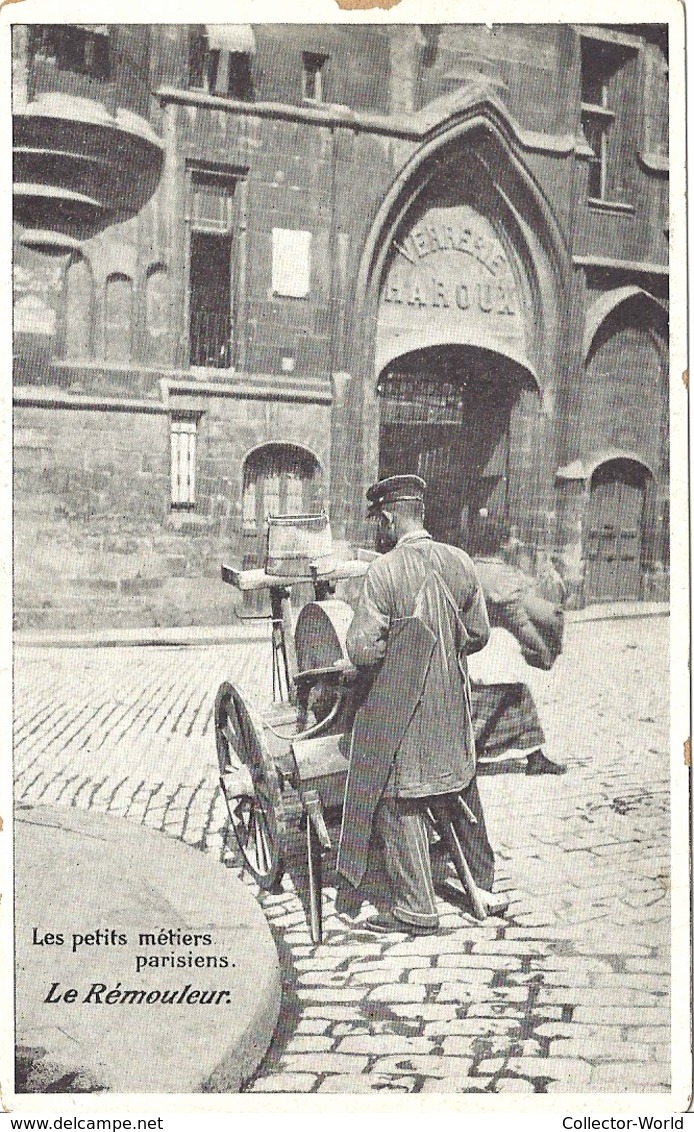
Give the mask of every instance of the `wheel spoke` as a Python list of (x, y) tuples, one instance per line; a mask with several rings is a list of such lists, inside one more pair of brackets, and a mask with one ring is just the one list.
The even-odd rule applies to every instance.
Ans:
[(269, 856), (267, 843), (262, 825), (261, 811), (256, 811), (256, 818), (254, 828), (256, 852), (260, 869), (266, 874), (272, 861)]
[(243, 740), (244, 738), (239, 723), (238, 714), (236, 710), (236, 706), (233, 702), (227, 705), (225, 724), (225, 731), (229, 736), (232, 744), (237, 752), (243, 749), (244, 744)]
[(227, 744), (227, 752), (232, 769), (239, 769), (244, 765), (240, 757), (236, 734), (231, 729), (228, 724), (220, 729), (221, 733)]
[(250, 814), (249, 799), (243, 797), (239, 802), (234, 811), (234, 815), (237, 820), (236, 828), (239, 829), (239, 833), (243, 832), (244, 836), (244, 840), (247, 840), (250, 826)]
[(242, 716), (239, 706), (235, 699), (232, 699), (228, 707), (228, 719), (233, 730), (245, 744), (247, 738), (244, 731)]
[(235, 703), (235, 719), (237, 726), (241, 745), (251, 766), (255, 768), (258, 764), (257, 743), (251, 722), (246, 712), (239, 710), (239, 705)]
[(272, 869), (276, 857), (276, 853), (274, 849), (275, 844), (275, 840), (266, 814), (263, 814), (263, 820), (261, 824), (261, 830), (266, 852), (268, 872)]
[[(246, 846), (244, 852), (253, 868), (257, 870), (259, 865), (258, 856), (257, 837), (258, 839), (256, 813), (255, 808), (251, 807), (249, 814), (249, 820), (247, 828), (247, 833)], [(250, 860), (255, 854), (255, 860)]]

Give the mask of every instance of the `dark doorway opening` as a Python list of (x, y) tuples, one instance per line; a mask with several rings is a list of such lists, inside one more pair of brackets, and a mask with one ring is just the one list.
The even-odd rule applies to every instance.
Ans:
[(190, 246), (190, 365), (217, 368), (230, 368), (232, 364), (232, 341), (233, 325), (232, 320), (231, 235), (192, 231)]
[(531, 384), (530, 374), (516, 362), (492, 351), (470, 346), (434, 347), (411, 353), (392, 362), (379, 378), (380, 418), (379, 476), (417, 472), (428, 482), (425, 504), (427, 528), (435, 539), (456, 545), (468, 546), (472, 521), (482, 507), (499, 517), (508, 518), (508, 490), (511, 456), (511, 414), (522, 390)]

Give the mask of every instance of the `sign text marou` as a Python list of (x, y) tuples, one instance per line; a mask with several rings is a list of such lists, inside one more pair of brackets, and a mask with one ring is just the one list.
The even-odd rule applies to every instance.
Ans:
[(391, 306), (469, 312), (484, 315), (514, 316), (516, 312), (513, 278), (508, 262), (497, 240), (474, 224), (455, 220), (448, 222), (437, 217), (421, 223), (402, 239), (392, 241), (397, 254), (383, 292), (383, 302)]
[(402, 281), (389, 281), (383, 297), (384, 303), (404, 305), (415, 308), (455, 309), (467, 312), (473, 306), (483, 314), (516, 315), (512, 286), (499, 283), (464, 280), (452, 281), (432, 276), (428, 278), (407, 279)]

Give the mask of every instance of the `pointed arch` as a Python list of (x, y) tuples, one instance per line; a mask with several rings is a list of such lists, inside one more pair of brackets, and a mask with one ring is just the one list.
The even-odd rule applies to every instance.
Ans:
[(597, 298), (587, 311), (583, 345), (583, 357), (587, 360), (598, 332), (610, 315), (625, 303), (637, 300), (645, 305), (655, 317), (660, 322), (665, 326), (668, 320), (668, 311), (653, 295), (636, 285), (629, 285), (606, 291)]
[[(476, 91), (469, 104), (452, 110), (448, 118), (435, 124), (397, 174), (376, 213), (363, 248), (357, 275), (354, 309), (356, 318), (373, 322), (378, 320), (380, 294), (395, 239), (437, 185), (462, 180), (455, 170), (468, 171), (474, 166), (477, 188), (466, 199), (477, 209), (484, 200), (483, 218), (492, 225), (517, 277), (523, 276), (530, 341), (525, 359), (536, 374), (551, 403), (567, 330), (567, 305), (572, 286), (571, 260), (562, 230), (547, 197), (525, 164), (522, 145), (499, 103), (490, 95)], [(360, 368), (368, 372), (373, 366), (364, 355)], [(369, 348), (362, 335), (363, 351)]]
[(405, 213), (430, 181), (439, 172), (442, 161), (455, 148), (479, 149), (481, 143), (493, 150), (532, 204), (555, 268), (563, 283), (569, 284), (571, 276), (570, 256), (561, 228), (543, 191), (522, 160), (519, 143), (500, 105), (491, 96), (483, 96), (463, 109), (457, 108), (445, 121), (439, 121), (425, 136), (421, 145), (400, 170), (376, 213), (362, 253), (357, 279), (357, 302), (361, 305), (378, 272), (378, 268), (388, 243)]

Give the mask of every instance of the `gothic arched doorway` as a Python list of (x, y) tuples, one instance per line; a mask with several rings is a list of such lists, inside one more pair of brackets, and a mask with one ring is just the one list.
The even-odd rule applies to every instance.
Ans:
[(363, 278), (376, 329), (373, 353), (364, 352), (364, 367), (374, 367), (363, 385), (362, 425), (364, 477), (418, 469), (429, 483), (427, 521), (435, 537), (465, 545), (470, 517), (482, 506), (506, 516), (532, 554), (554, 536), (552, 466), (556, 458), (556, 388), (564, 363), (562, 348), (566, 312), (561, 281), (566, 262), (564, 245), (557, 244), (552, 218), (535, 199), (532, 186), (495, 129), (482, 130), (479, 119), (461, 133), (456, 123), (446, 140), (438, 138), (436, 159), (404, 175), (363, 262)]

